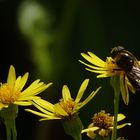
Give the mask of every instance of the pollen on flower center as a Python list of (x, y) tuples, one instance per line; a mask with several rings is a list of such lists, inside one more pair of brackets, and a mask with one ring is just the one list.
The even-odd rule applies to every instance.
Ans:
[(13, 87), (12, 88), (9, 84), (5, 83), (6, 84), (2, 84), (0, 87), (0, 102), (4, 104), (10, 104), (14, 102), (14, 100), (15, 102), (18, 97), (20, 93), (20, 91), (14, 90)]
[(106, 111), (102, 111), (93, 115), (95, 116), (92, 118), (94, 126), (96, 126), (102, 129), (102, 128), (105, 129), (109, 129), (109, 126), (110, 128), (113, 124), (113, 119), (110, 115), (110, 114), (104, 112)]
[(119, 76), (122, 75), (124, 75), (124, 71), (119, 68), (116, 63), (111, 57), (107, 57), (106, 61), (107, 69), (112, 72)]
[(73, 113), (73, 110), (75, 105), (75, 101), (74, 103), (73, 99), (70, 99), (64, 102), (62, 99), (60, 102), (61, 107), (70, 115), (74, 114)]

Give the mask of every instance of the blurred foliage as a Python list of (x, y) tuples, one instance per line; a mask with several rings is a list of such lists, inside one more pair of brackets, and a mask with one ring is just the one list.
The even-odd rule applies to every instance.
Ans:
[(48, 12), (43, 5), (36, 1), (24, 1), (20, 6), (18, 12), (19, 16), (18, 14), (19, 26), (21, 31), (25, 36), (30, 43), (31, 59), (35, 65), (37, 70), (36, 70), (38, 74), (42, 77), (44, 77), (44, 73), (46, 74), (45, 78), (51, 76), (52, 76), (53, 69), (52, 60), (50, 52), (50, 45), (52, 38), (50, 31), (51, 21), (51, 17)]
[[(103, 59), (110, 54), (110, 49), (117, 45), (122, 45), (132, 52), (140, 59), (139, 48), (139, 32), (140, 28), (139, 23), (140, 23), (139, 14), (139, 4), (136, 2), (118, 0), (120, 1), (83, 0), (21, 0), (23, 1), (15, 0), (10, 1), (6, 0), (0, 0), (1, 38), (1, 54), (0, 56), (1, 60), (0, 67), (1, 81), (6, 80), (7, 71), (11, 63), (17, 68), (17, 73), (21, 74), (29, 70), (32, 79), (40, 78), (46, 82), (51, 81), (55, 84), (45, 93), (41, 96), (56, 103), (61, 95), (62, 84), (67, 84), (72, 89), (71, 93), (77, 93), (77, 89), (83, 79), (90, 77), (89, 92), (94, 88), (96, 89), (99, 85), (103, 86), (101, 91), (79, 114), (84, 123), (85, 128), (90, 121), (90, 117), (95, 113), (103, 109), (112, 114), (113, 108), (113, 91), (109, 84), (108, 79), (100, 79), (96, 80), (96, 75), (84, 70), (84, 67), (77, 61), (82, 58), (79, 53), (89, 51), (93, 52)], [(38, 118), (26, 112), (25, 113), (21, 107), (17, 121), (18, 140), (27, 140), (31, 139), (38, 140), (55, 139), (57, 138), (71, 140), (72, 138), (66, 135), (59, 121), (47, 122), (38, 122)], [(130, 104), (126, 108), (121, 99), (120, 112), (123, 112), (128, 118), (128, 122), (132, 122), (132, 127), (123, 129), (119, 135), (125, 137), (125, 139), (137, 139), (139, 135), (137, 132), (140, 124), (139, 119), (140, 112), (138, 107), (139, 105), (139, 95), (137, 92), (134, 97), (131, 93), (130, 98)], [(87, 138), (83, 136), (84, 140)]]

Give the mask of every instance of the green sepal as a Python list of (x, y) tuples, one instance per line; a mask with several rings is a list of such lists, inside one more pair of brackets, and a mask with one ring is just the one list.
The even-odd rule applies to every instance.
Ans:
[(12, 104), (7, 107), (9, 108), (3, 108), (0, 112), (0, 118), (3, 123), (5, 126), (6, 130), (6, 134), (7, 140), (12, 140), (10, 139), (15, 140), (17, 139), (17, 134), (15, 120), (17, 116), (18, 112), (18, 107), (19, 106), (15, 105)]
[(65, 132), (67, 135), (71, 135), (72, 136), (74, 140), (82, 140), (81, 132), (83, 128), (83, 125), (78, 115), (75, 115), (75, 116), (68, 118), (62, 120), (63, 127)]

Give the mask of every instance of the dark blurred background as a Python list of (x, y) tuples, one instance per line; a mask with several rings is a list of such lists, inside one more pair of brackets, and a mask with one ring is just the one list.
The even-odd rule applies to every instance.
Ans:
[[(0, 52), (0, 81), (6, 81), (8, 70), (11, 64), (15, 66), (17, 75), (22, 75), (27, 71), (30, 73), (27, 85), (39, 78), (46, 83), (53, 82), (54, 84), (39, 96), (55, 104), (61, 97), (61, 91), (63, 84), (67, 84), (71, 91), (73, 97), (75, 97), (82, 81), (86, 78), (90, 78), (90, 82), (86, 94), (87, 94), (101, 85), (102, 85), (102, 89), (96, 97), (81, 110), (79, 114), (85, 127), (87, 127), (91, 120), (91, 118), (94, 113), (104, 109), (106, 112), (113, 113), (113, 91), (110, 86), (109, 79), (96, 79), (96, 75), (85, 70), (83, 65), (77, 61), (82, 58), (80, 53), (89, 51), (93, 52), (104, 60), (110, 55), (110, 50), (115, 46), (121, 45), (133, 53), (140, 61), (139, 44), (140, 20), (139, 16), (140, 12), (138, 1), (130, 1), (122, 0), (114, 1), (108, 0), (106, 1), (96, 0), (30, 0), (0, 0), (0, 35), (1, 33), (0, 41), (1, 47)], [(19, 106), (19, 113), (16, 122), (17, 124), (18, 140), (52, 140), (56, 139), (69, 140), (73, 139), (69, 136), (65, 135), (60, 121), (49, 121), (39, 122), (39, 117), (24, 111), (24, 107)], [(139, 105), (140, 94), (136, 91), (136, 95), (130, 93), (130, 102), (127, 107), (120, 98), (120, 107), (119, 112), (124, 113), (127, 117), (126, 122), (132, 122), (132, 127), (128, 126), (118, 131), (118, 136), (124, 136), (128, 140), (139, 139), (140, 114)], [(86, 135), (83, 135), (83, 140), (87, 139)]]

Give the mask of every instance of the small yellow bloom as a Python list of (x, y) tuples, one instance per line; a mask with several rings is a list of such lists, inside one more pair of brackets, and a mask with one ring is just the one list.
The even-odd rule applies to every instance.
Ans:
[[(89, 138), (93, 139), (95, 138), (97, 134), (103, 137), (107, 137), (110, 136), (111, 133), (113, 129), (114, 118), (112, 115), (111, 117), (109, 113), (105, 113), (105, 111), (102, 111), (98, 113), (95, 113), (92, 119), (92, 123), (89, 125), (87, 129), (82, 130), (82, 133), (85, 133), (86, 132), (88, 137), (91, 137)], [(118, 114), (117, 121), (118, 122), (126, 118), (125, 117), (123, 114), (122, 114)], [(117, 129), (123, 128), (123, 127), (127, 125), (132, 125), (129, 123), (123, 123), (125, 124), (117, 125)]]
[(69, 89), (67, 85), (64, 85), (62, 89), (62, 98), (58, 103), (54, 104), (51, 103), (42, 99), (38, 99), (34, 100), (33, 105), (41, 111), (42, 112), (38, 112), (30, 109), (26, 109), (26, 111), (28, 111), (41, 117), (44, 117), (40, 120), (47, 120), (58, 119), (62, 119), (66, 118), (71, 117), (78, 113), (79, 109), (83, 107), (85, 105), (94, 97), (101, 87), (99, 87), (96, 91), (92, 91), (90, 95), (83, 101), (81, 101), (81, 99), (88, 85), (89, 81), (89, 79), (85, 79), (81, 85), (79, 89), (78, 93), (75, 99), (75, 101), (71, 96), (71, 94)]
[(114, 76), (119, 76), (120, 78), (120, 89), (123, 100), (126, 105), (128, 105), (129, 101), (129, 90), (133, 93), (135, 93), (135, 89), (131, 84), (129, 81), (125, 72), (119, 68), (115, 62), (112, 57), (108, 57), (107, 56), (106, 61), (101, 60), (101, 59), (91, 52), (88, 52), (88, 54), (82, 53), (81, 54), (90, 64), (84, 62), (80, 60), (80, 62), (86, 66), (88, 67), (85, 69), (91, 72), (99, 74), (98, 76), (97, 74), (97, 78), (104, 78)]
[(52, 83), (48, 83), (47, 85), (40, 81), (39, 79), (35, 81), (28, 87), (24, 90), (23, 89), (27, 81), (29, 73), (28, 72), (23, 75), (23, 78), (22, 76), (18, 76), (16, 80), (16, 75), (15, 68), (11, 65), (9, 69), (9, 71), (7, 81), (6, 83), (0, 83), (0, 109), (4, 108), (2, 107), (7, 107), (11, 104), (21, 105), (22, 106), (26, 106), (31, 105), (30, 99), (31, 100), (36, 99), (40, 97), (36, 96), (38, 94), (48, 88)]

